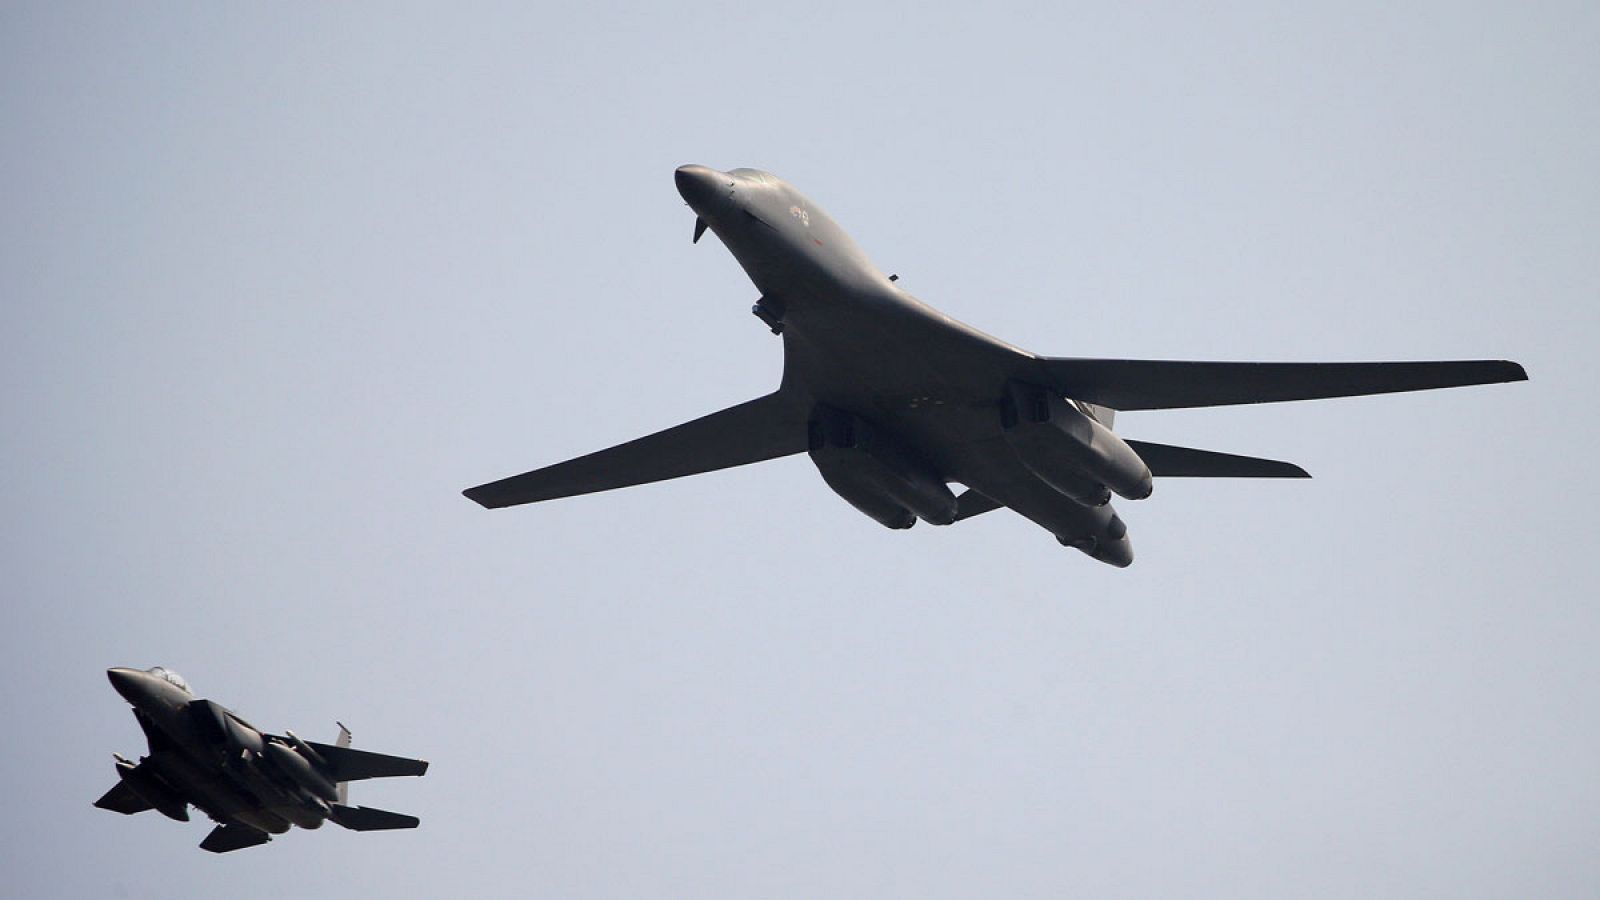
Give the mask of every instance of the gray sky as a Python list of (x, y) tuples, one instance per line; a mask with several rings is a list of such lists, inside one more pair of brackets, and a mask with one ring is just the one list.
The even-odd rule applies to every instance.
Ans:
[[(483, 896), (1592, 896), (1600, 875), (1600, 604), (1596, 604), (1594, 346), (1600, 335), (1600, 8), (1593, 4), (1338, 3), (1319, 5), (771, 5), (433, 7), (7, 4), (0, 12), (0, 404), (0, 572), (5, 573), (8, 748), (0, 773), (0, 895), (255, 897), (468, 893)], [(1160, 482), (1150, 501), (1121, 504), (1138, 557), (1129, 571), (1096, 565), (1012, 514), (905, 533), (885, 531), (830, 493), (805, 458), (492, 514), (458, 490), (673, 424), (769, 390), (780, 373), (779, 345), (748, 312), (755, 291), (715, 239), (697, 246), (670, 173), (687, 162), (769, 169), (802, 188), (920, 298), (1011, 343), (1058, 355), (1287, 360), (1506, 357), (1527, 365), (1531, 383), (1414, 395), (1118, 417), (1125, 435), (1301, 462), (1313, 482)], [(356, 785), (357, 802), (421, 815), (413, 833), (292, 832), (265, 847), (217, 858), (195, 849), (207, 827), (90, 808), (143, 738), (102, 670), (162, 663), (260, 725), (327, 739), (340, 717), (363, 747), (430, 758), (426, 779)]]

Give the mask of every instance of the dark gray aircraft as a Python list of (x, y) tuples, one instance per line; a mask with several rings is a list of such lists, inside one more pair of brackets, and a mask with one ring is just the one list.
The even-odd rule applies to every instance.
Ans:
[(195, 699), (183, 679), (170, 670), (158, 667), (147, 670), (112, 668), (107, 673), (112, 685), (131, 705), (149, 743), (149, 753), (137, 765), (116, 754), (116, 771), (121, 780), (93, 805), (127, 815), (154, 809), (175, 820), (186, 821), (191, 803), (219, 823), (199, 846), (217, 854), (265, 843), (292, 825), (315, 830), (326, 820), (356, 831), (414, 828), (420, 823), (416, 817), (347, 804), (347, 782), (369, 778), (423, 775), (428, 762), (349, 749), (350, 733), (341, 725), (336, 745), (304, 741), (290, 732), (278, 736), (261, 732), (233, 712), (209, 700)]
[[(807, 451), (828, 485), (862, 513), (892, 529), (910, 528), (918, 518), (942, 526), (1005, 506), (1043, 527), (1062, 543), (1119, 568), (1133, 561), (1126, 527), (1108, 502), (1112, 493), (1134, 501), (1151, 495), (1154, 477), (1305, 478), (1305, 471), (1290, 463), (1124, 439), (1112, 432), (1113, 412), (1315, 399), (1526, 380), (1522, 366), (1506, 361), (1343, 363), (1236, 363), (1041, 357), (989, 336), (919, 302), (880, 271), (828, 215), (788, 184), (765, 172), (743, 168), (725, 172), (691, 164), (676, 170), (677, 189), (696, 214), (695, 241), (709, 228), (724, 242), (762, 294), (752, 312), (782, 339), (786, 363), (778, 391), (664, 431), (575, 459), (468, 489), (464, 495), (490, 509), (630, 486), (736, 466)], [(954, 481), (968, 488), (958, 497), (947, 486)]]

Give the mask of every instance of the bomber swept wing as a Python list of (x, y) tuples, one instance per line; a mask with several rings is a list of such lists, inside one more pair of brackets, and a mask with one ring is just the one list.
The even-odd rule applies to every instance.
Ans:
[(1042, 357), (1031, 366), (1049, 386), (1071, 398), (1123, 411), (1238, 405), (1367, 395), (1519, 381), (1528, 379), (1521, 365), (1503, 360), (1343, 363), (1227, 362), (1058, 358)]
[(626, 443), (557, 464), (464, 490), (464, 495), (487, 508), (498, 508), (643, 484), (758, 462), (807, 450), (807, 407), (794, 395), (782, 390)]

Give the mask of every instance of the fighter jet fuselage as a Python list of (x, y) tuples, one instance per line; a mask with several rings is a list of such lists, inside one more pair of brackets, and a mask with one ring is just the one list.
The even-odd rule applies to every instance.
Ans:
[[(1311, 399), (1520, 380), (1526, 377), (1517, 364), (1498, 360), (1413, 363), (1213, 363), (1040, 357), (984, 333), (920, 302), (881, 271), (827, 213), (777, 177), (755, 170), (683, 166), (675, 173), (679, 192), (697, 215), (695, 240), (708, 228), (726, 245), (761, 293), (752, 311), (783, 341), (785, 368), (779, 391), (683, 425), (590, 455), (469, 489), (465, 495), (487, 507), (500, 507), (634, 485), (807, 451), (828, 485), (860, 511), (889, 528), (909, 528), (919, 519), (942, 526), (1004, 506), (1046, 528), (1061, 542), (1111, 565), (1126, 566), (1133, 560), (1126, 527), (1108, 502), (1113, 494), (1135, 501), (1151, 495), (1155, 477), (1309, 477), (1298, 465), (1124, 439), (1111, 430), (1115, 411)], [(959, 498), (948, 484), (968, 487)]]
[(424, 774), (427, 762), (348, 749), (349, 735), (343, 728), (335, 746), (303, 741), (291, 732), (274, 736), (260, 731), (227, 708), (206, 699), (195, 699), (182, 679), (160, 666), (150, 670), (114, 668), (107, 671), (112, 685), (131, 705), (149, 743), (149, 754), (136, 764), (117, 755), (116, 768), (120, 781), (94, 805), (128, 815), (154, 808), (174, 820), (188, 821), (187, 807), (193, 805), (219, 824), (200, 846), (218, 853), (263, 843), (294, 826), (316, 830), (326, 819), (356, 831), (417, 827), (416, 817), (346, 804), (346, 782), (356, 779)]

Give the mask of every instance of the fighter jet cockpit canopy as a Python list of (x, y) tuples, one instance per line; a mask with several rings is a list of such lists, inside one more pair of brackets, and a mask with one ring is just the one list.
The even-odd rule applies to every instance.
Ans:
[(751, 168), (736, 168), (731, 170), (730, 169), (728, 174), (738, 176), (749, 181), (754, 181), (769, 184), (773, 184), (777, 183), (778, 179), (769, 173), (759, 170)]
[(161, 666), (157, 666), (147, 670), (151, 674), (164, 680), (180, 689), (186, 694), (193, 694), (186, 680), (179, 673)]

